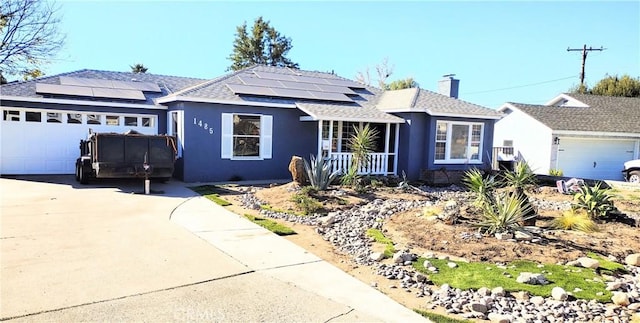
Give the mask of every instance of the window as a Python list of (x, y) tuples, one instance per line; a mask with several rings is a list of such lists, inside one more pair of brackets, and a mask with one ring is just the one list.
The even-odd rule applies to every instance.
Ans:
[(50, 123), (62, 123), (62, 115), (61, 113), (57, 113), (47, 112), (47, 122)]
[(25, 120), (28, 122), (41, 122), (42, 120), (42, 113), (40, 112), (33, 112), (27, 111), (25, 114)]
[(102, 115), (96, 114), (88, 114), (87, 117), (87, 124), (100, 125), (101, 123)]
[(106, 123), (107, 125), (118, 126), (120, 125), (119, 116), (111, 115), (107, 115), (106, 118)]
[(146, 117), (142, 117), (142, 126), (145, 127), (152, 127), (153, 125), (152, 118)]
[(483, 124), (478, 123), (446, 122), (438, 121), (436, 127), (435, 150), (435, 163), (454, 163), (477, 162), (481, 162), (483, 129)]
[(4, 110), (3, 113), (3, 120), (6, 121), (20, 121), (20, 111), (14, 110)]
[(245, 114), (233, 114), (223, 113), (221, 131), (222, 135), (221, 154), (221, 158), (234, 159), (266, 159), (271, 158), (271, 146), (272, 116)]
[(81, 124), (82, 122), (82, 116), (81, 114), (73, 113), (68, 113), (67, 116), (67, 123), (72, 124)]
[(131, 126), (136, 127), (138, 125), (137, 120), (139, 118), (135, 117), (124, 117), (124, 120), (125, 126)]

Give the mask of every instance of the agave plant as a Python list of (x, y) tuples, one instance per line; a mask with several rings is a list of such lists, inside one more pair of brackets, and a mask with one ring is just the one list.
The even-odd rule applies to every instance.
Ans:
[(316, 189), (322, 191), (327, 189), (327, 188), (340, 173), (339, 171), (331, 171), (331, 160), (326, 160), (322, 158), (317, 158), (313, 155), (310, 155), (310, 161), (304, 160), (305, 171), (309, 179), (311, 186)]
[(614, 210), (614, 205), (612, 199), (611, 201), (612, 196), (609, 189), (602, 188), (600, 182), (592, 187), (588, 185), (582, 185), (579, 191), (574, 196), (575, 206), (578, 208), (584, 209), (590, 217), (594, 219), (606, 216), (610, 211)]
[(482, 220), (476, 224), (481, 230), (487, 233), (492, 234), (499, 232), (513, 231), (520, 228), (521, 224), (534, 216), (526, 215), (530, 213), (529, 206), (515, 194), (501, 194), (495, 197), (495, 203), (485, 203), (483, 206)]
[(474, 203), (476, 206), (481, 207), (485, 204), (493, 202), (493, 194), (499, 183), (496, 181), (495, 176), (492, 175), (485, 178), (481, 171), (476, 168), (472, 168), (465, 172), (463, 176), (462, 181), (467, 188), (472, 192), (476, 194), (476, 199)]

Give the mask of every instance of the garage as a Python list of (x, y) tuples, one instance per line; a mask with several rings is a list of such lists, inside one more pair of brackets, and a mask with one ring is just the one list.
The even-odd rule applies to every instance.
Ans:
[(561, 138), (558, 148), (558, 155), (557, 168), (563, 171), (564, 176), (591, 179), (614, 180), (623, 180), (623, 176), (621, 172), (624, 162), (633, 159), (636, 147), (636, 140), (630, 140), (573, 138)]
[(79, 141), (86, 138), (90, 129), (94, 132), (113, 132), (120, 133), (133, 130), (146, 134), (158, 134), (158, 115), (146, 114), (131, 114), (125, 113), (21, 108), (6, 107), (2, 106), (2, 119), (0, 123), (0, 174), (6, 175), (21, 174), (73, 174), (75, 170), (75, 161), (79, 154)]

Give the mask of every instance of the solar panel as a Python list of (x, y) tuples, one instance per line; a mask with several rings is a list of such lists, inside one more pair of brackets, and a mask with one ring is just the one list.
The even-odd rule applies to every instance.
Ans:
[(147, 100), (143, 93), (139, 90), (120, 89), (98, 88), (92, 88), (94, 97), (105, 98), (127, 99), (136, 100)]
[(113, 80), (113, 88), (120, 89), (131, 89), (144, 91), (149, 92), (162, 92), (158, 84), (150, 82), (130, 81), (119, 81)]
[(364, 89), (365, 85), (360, 83), (348, 80), (336, 79), (326, 79), (329, 83), (331, 85), (340, 86), (344, 86), (352, 88)]
[(252, 77), (248, 77), (238, 76), (239, 79), (246, 85), (256, 86), (273, 87), (284, 87), (281, 82), (277, 80), (263, 79)]
[(98, 87), (113, 88), (112, 82), (110, 80), (96, 79), (86, 78), (74, 77), (64, 76), (60, 76), (59, 79), (61, 85), (69, 85), (87, 87)]
[(307, 83), (303, 83), (291, 81), (280, 81), (284, 88), (296, 89), (307, 90), (319, 91), (320, 89), (317, 84)]
[(246, 94), (257, 95), (270, 96), (274, 96), (274, 91), (270, 88), (264, 87), (252, 86), (237, 84), (226, 84), (229, 89), (236, 94)]
[(314, 77), (308, 76), (301, 76), (298, 75), (294, 76), (295, 81), (300, 82), (310, 83), (317, 84), (329, 84), (328, 80), (325, 78)]
[(59, 80), (62, 85), (68, 85), (88, 87), (101, 88), (123, 89), (134, 90), (138, 90), (150, 92), (161, 92), (159, 86), (155, 83), (150, 82), (128, 81), (107, 80), (101, 79), (84, 78), (78, 77), (60, 76)]
[(340, 86), (328, 85), (318, 84), (320, 85), (316, 85), (320, 88), (320, 91), (327, 92), (339, 93), (348, 94), (358, 94), (349, 88), (344, 86)]
[(277, 80), (281, 80), (294, 81), (293, 76), (291, 75), (276, 73), (266, 72), (262, 72), (254, 71), (254, 75), (255, 73), (259, 78), (266, 79)]
[(90, 87), (63, 85), (54, 84), (36, 83), (36, 93), (43, 94), (55, 94), (76, 96), (80, 96), (93, 97), (93, 93)]
[(322, 92), (311, 92), (311, 93), (316, 99), (323, 100), (332, 101), (349, 102), (353, 102), (353, 100), (344, 94), (340, 93)]

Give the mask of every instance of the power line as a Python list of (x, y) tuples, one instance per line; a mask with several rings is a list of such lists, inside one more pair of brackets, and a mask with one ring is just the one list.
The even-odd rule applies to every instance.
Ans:
[(572, 75), (567, 77), (551, 80), (534, 83), (504, 88), (495, 89), (491, 90), (486, 90), (473, 92), (463, 93), (464, 95), (475, 94), (493, 92), (508, 90), (513, 89), (526, 87), (539, 85), (549, 83), (555, 82), (563, 80), (570, 79), (576, 77), (576, 75)]

